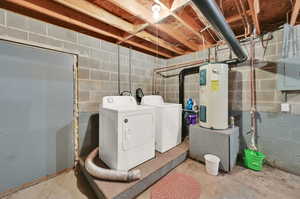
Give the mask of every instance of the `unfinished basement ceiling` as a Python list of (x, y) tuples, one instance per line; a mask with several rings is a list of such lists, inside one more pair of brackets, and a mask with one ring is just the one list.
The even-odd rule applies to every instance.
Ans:
[[(0, 7), (77, 31), (102, 39), (138, 50), (153, 55), (166, 58), (174, 57), (196, 51), (202, 50), (220, 43), (220, 38), (216, 32), (211, 28), (195, 5), (191, 0), (85, 0), (46, 0), (42, 1), (38, 0), (1, 0)], [(216, 0), (227, 21), (239, 39), (249, 36), (255, 27), (257, 34), (261, 34), (278, 29), (283, 24), (287, 22), (294, 24), (298, 22), (297, 20), (300, 3), (295, 0)], [(156, 19), (153, 18), (151, 9), (154, 2), (161, 5), (160, 17)], [(296, 10), (294, 15), (292, 9)]]

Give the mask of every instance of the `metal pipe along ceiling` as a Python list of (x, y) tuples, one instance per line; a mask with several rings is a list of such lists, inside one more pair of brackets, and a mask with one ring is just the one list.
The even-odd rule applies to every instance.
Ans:
[(235, 37), (234, 33), (230, 27), (227, 23), (225, 17), (224, 17), (215, 1), (216, 0), (192, 0), (194, 3), (202, 13), (215, 29), (215, 30), (219, 31), (232, 50), (238, 58), (238, 62), (243, 62), (247, 60), (248, 57), (242, 48), (239, 42)]

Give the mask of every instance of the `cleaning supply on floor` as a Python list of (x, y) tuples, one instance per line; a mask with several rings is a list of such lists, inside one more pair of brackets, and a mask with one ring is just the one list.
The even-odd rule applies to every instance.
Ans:
[(196, 179), (191, 176), (182, 173), (172, 172), (171, 173), (164, 177), (153, 186), (151, 190), (151, 199), (196, 199), (200, 198), (201, 190), (200, 184)]
[(263, 167), (263, 162), (265, 158), (265, 155), (263, 153), (253, 150), (249, 149), (245, 149), (244, 152), (244, 163), (245, 167), (246, 167), (253, 170), (257, 171), (261, 171)]
[(208, 174), (217, 176), (218, 174), (220, 159), (220, 158), (214, 155), (210, 154), (206, 154), (205, 156), (204, 154), (205, 162), (206, 170)]

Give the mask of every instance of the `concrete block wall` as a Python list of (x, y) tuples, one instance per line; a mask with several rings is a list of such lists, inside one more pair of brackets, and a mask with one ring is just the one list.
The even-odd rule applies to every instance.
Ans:
[[(172, 103), (178, 103), (179, 92), (178, 76), (177, 76), (165, 79), (164, 80), (164, 90), (165, 88), (164, 96), (165, 100)], [(177, 64), (196, 61), (199, 60), (204, 60), (208, 59), (209, 51), (210, 50), (204, 50), (197, 52), (191, 53), (187, 55), (180, 56), (170, 59), (167, 60), (167, 66), (175, 65)], [(197, 74), (193, 74), (185, 77), (185, 100), (186, 102), (187, 98), (192, 97), (198, 103), (199, 94), (198, 93), (198, 76)], [(179, 72), (183, 69), (179, 69), (165, 73), (168, 75), (175, 74), (179, 74)], [(197, 66), (195, 65), (193, 66), (188, 66), (191, 67)]]
[[(295, 121), (300, 121), (300, 91), (288, 92), (287, 98), (287, 102), (291, 104), (291, 113), (281, 113), (280, 106), (284, 99), (284, 95), (281, 91), (277, 90), (277, 81), (279, 74), (277, 72), (277, 66), (282, 52), (283, 40), (283, 29), (273, 33), (274, 38), (263, 46), (261, 42), (257, 41), (255, 47), (255, 54), (258, 61), (255, 68), (256, 82), (256, 101), (258, 113), (257, 128), (257, 138), (259, 150), (266, 154), (268, 163), (276, 167), (298, 174), (300, 174), (300, 138), (300, 123)], [(237, 125), (240, 127), (240, 141), (241, 150), (246, 147), (250, 140), (250, 135), (248, 133), (250, 129), (250, 66), (249, 62), (231, 68), (229, 75), (229, 103), (230, 115), (235, 116)], [(191, 96), (199, 105), (199, 74), (187, 76), (185, 80), (185, 101)], [(169, 102), (178, 102), (178, 77), (165, 79), (165, 100)], [(202, 59), (208, 58), (208, 50), (200, 52), (197, 52), (167, 60), (167, 66)], [(219, 47), (215, 57), (215, 48), (210, 49), (211, 60), (222, 61), (230, 58), (230, 52), (226, 45)], [(243, 46), (249, 55), (250, 50), (249, 43), (243, 43)], [(300, 38), (300, 26), (296, 26), (295, 30)], [(170, 71), (169, 74), (175, 73), (179, 73), (179, 71)]]
[[(53, 48), (78, 54), (79, 77), (79, 128), (81, 153), (85, 154), (98, 144), (98, 109), (101, 104), (101, 98), (106, 95), (117, 95), (117, 45), (66, 29), (16, 14), (12, 12), (0, 9), (0, 37), (44, 47)], [(283, 97), (281, 92), (277, 91), (275, 86), (277, 78), (276, 65), (282, 49), (282, 31), (276, 31), (273, 39), (265, 50), (258, 41), (256, 45), (256, 57), (261, 61), (256, 68), (257, 103), (259, 114), (258, 141), (260, 149), (267, 155), (270, 164), (299, 174), (300, 168), (299, 152), (300, 144), (300, 125), (299, 121), (300, 103), (300, 92), (289, 93), (287, 100), (292, 104), (292, 113), (279, 113), (279, 106)], [(230, 72), (230, 114), (236, 116), (238, 124), (241, 128), (241, 142), (246, 143), (249, 137), (246, 133), (249, 129), (249, 65), (245, 64), (237, 68), (233, 68)], [(152, 72), (153, 68), (201, 59), (206, 59), (209, 53), (205, 50), (167, 60), (160, 59), (132, 50), (132, 87), (134, 92), (137, 87), (143, 88), (145, 94), (150, 94), (152, 86)], [(163, 79), (159, 77), (156, 82), (158, 92), (169, 102), (178, 102), (178, 77)], [(121, 90), (129, 90), (129, 48), (120, 47), (121, 58)], [(191, 97), (198, 102), (198, 75), (191, 75), (186, 78), (186, 98)], [(211, 59), (223, 60), (228, 59), (230, 54), (228, 50), (222, 50), (217, 53), (217, 57), (214, 57), (214, 49), (210, 49)], [(290, 153), (282, 153), (283, 148)], [(180, 70), (169, 72), (177, 74)], [(249, 50), (249, 44), (244, 47)]]
[[(97, 115), (103, 96), (112, 95), (118, 95), (117, 83), (118, 77), (117, 61), (118, 57), (117, 51), (119, 47), (112, 43), (60, 27), (37, 20), (5, 10), (0, 9), (0, 37), (14, 41), (28, 43), (37, 46), (46, 47), (63, 51), (74, 53), (78, 55), (78, 83), (79, 93), (80, 146), (83, 151), (90, 150), (91, 146), (95, 147), (98, 141), (93, 140), (95, 135), (90, 135), (98, 133), (97, 126)], [(133, 50), (131, 51), (132, 75), (132, 90), (134, 95), (136, 88), (142, 88), (145, 94), (151, 94), (152, 90), (152, 72), (154, 67), (161, 67), (166, 65), (166, 60)], [(121, 91), (125, 90), (129, 90), (129, 58), (130, 49), (120, 46)], [(158, 86), (159, 90), (161, 85), (159, 82)]]

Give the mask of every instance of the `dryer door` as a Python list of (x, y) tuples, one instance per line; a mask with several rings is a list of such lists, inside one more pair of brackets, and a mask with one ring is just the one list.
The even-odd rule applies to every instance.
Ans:
[(141, 112), (135, 112), (131, 113), (128, 113), (124, 114), (123, 119), (123, 126), (122, 124), (123, 130), (122, 136), (123, 138), (123, 150), (129, 150), (133, 148), (136, 148), (150, 142), (152, 140), (154, 140), (154, 119), (153, 114), (149, 113)]

